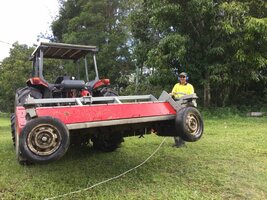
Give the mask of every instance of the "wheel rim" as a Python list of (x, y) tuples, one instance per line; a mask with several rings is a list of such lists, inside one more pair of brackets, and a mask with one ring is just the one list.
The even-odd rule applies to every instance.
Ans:
[(200, 123), (199, 119), (198, 118), (195, 114), (190, 113), (187, 117), (186, 120), (186, 124), (187, 128), (189, 131), (191, 135), (197, 135), (199, 133)]
[(60, 133), (56, 127), (52, 125), (48, 124), (40, 124), (32, 129), (27, 138), (27, 144), (29, 148), (34, 154), (42, 156), (48, 156), (52, 154), (60, 147), (62, 140)]

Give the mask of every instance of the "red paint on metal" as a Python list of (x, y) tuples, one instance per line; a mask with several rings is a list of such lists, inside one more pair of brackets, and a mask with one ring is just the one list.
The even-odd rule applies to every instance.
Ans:
[(82, 90), (81, 92), (81, 96), (85, 97), (83, 96), (89, 96), (90, 94), (88, 90)]
[(48, 84), (39, 77), (32, 77), (34, 78), (30, 78), (27, 82), (30, 82), (32, 86), (33, 85), (41, 85), (47, 87), (48, 87)]
[[(175, 109), (167, 102), (143, 102), (141, 103), (135, 103), (113, 104), (90, 105), (80, 106), (76, 106), (38, 107), (35, 110), (38, 117), (43, 116), (50, 116), (56, 118), (60, 120), (66, 124), (81, 123), (101, 121), (124, 119), (138, 118), (147, 117), (164, 116), (169, 115), (175, 115), (176, 113)], [(18, 135), (27, 122), (26, 119), (26, 111), (24, 107), (17, 107), (16, 111)]]
[(101, 79), (97, 81), (93, 87), (95, 89), (101, 86), (106, 85), (110, 85), (110, 80), (108, 79)]
[(40, 107), (36, 109), (37, 116), (51, 116), (60, 119), (63, 123), (67, 124), (88, 122), (101, 121), (113, 120), (135, 118), (146, 117), (159, 116), (170, 115), (174, 115), (177, 113), (170, 104), (161, 102), (157, 102), (155, 103), (143, 103), (121, 104), (112, 104), (100, 105), (80, 106), (58, 107)]
[(18, 107), (16, 107), (16, 127), (17, 125), (16, 129), (18, 132), (18, 134), (20, 134), (23, 127), (25, 126), (26, 122), (26, 112), (24, 107), (20, 106)]

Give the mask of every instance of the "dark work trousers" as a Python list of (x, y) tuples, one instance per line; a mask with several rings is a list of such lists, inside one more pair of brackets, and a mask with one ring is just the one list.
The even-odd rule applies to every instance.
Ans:
[(176, 137), (174, 137), (175, 144), (174, 145), (174, 146), (179, 147), (184, 146), (185, 145), (185, 141), (181, 138), (178, 136)]

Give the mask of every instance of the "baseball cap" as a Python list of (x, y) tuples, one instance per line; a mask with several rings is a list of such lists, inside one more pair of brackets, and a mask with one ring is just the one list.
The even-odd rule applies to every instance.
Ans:
[(187, 74), (185, 72), (181, 72), (179, 75), (179, 76), (183, 76), (187, 77)]

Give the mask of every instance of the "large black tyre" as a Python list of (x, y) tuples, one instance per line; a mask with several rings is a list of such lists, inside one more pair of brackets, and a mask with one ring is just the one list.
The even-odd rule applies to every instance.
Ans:
[(24, 165), (28, 165), (32, 163), (24, 157), (22, 155), (20, 150), (19, 139), (20, 139), (18, 134), (15, 134), (15, 143), (16, 153), (17, 159), (19, 163), (19, 164)]
[[(16, 132), (16, 117), (15, 113), (12, 113), (11, 114), (10, 118), (11, 126), (11, 134), (13, 146), (16, 146), (15, 136)], [(27, 88), (29, 87), (26, 87), (24, 88), (20, 89), (22, 88), (16, 90), (15, 97), (14, 108), (14, 112), (16, 111), (15, 108), (16, 110), (16, 105), (17, 107), (19, 103), (18, 98), (18, 96)]]
[(89, 145), (90, 141), (90, 135), (85, 133), (85, 134), (81, 132), (73, 132), (75, 133), (70, 133), (70, 145), (73, 146), (78, 147), (85, 146)]
[(35, 99), (41, 99), (42, 97), (42, 93), (37, 89), (32, 87), (28, 87), (28, 86), (21, 89), (18, 89), (16, 92), (15, 102), (15, 106), (19, 106), (23, 105), (26, 101), (28, 97), (29, 96)]
[[(90, 140), (92, 140), (94, 149), (99, 150), (105, 152), (111, 152), (117, 149), (124, 140), (122, 135), (118, 133), (110, 133), (112, 134), (97, 135)], [(113, 90), (107, 87), (105, 87), (101, 89), (98, 95), (106, 97), (107, 96), (118, 96), (118, 94)]]
[(91, 139), (93, 143), (93, 148), (97, 150), (99, 150), (105, 152), (111, 152), (116, 150), (120, 145), (123, 141), (123, 137), (120, 135), (114, 133), (112, 134), (106, 135), (102, 135), (94, 137)]
[[(14, 111), (15, 112), (17, 106), (21, 106), (25, 103), (28, 96), (31, 96), (33, 98), (38, 99), (42, 98), (42, 95), (40, 91), (35, 88), (26, 86), (27, 87), (17, 89), (15, 94)], [(15, 113), (14, 113), (12, 113), (10, 118), (11, 124), (11, 132), (12, 142), (15, 147), (16, 145), (15, 137), (16, 131), (16, 117)]]
[(14, 113), (12, 113), (10, 117), (11, 125), (11, 134), (13, 146), (15, 146), (15, 141), (16, 127), (16, 118)]
[(46, 117), (41, 117), (35, 118), (29, 121), (23, 128), (19, 137), (19, 151), (22, 157), (34, 163), (42, 163), (44, 164), (56, 160), (60, 159), (66, 152), (69, 146), (69, 132), (66, 126), (59, 119), (53, 118), (49, 116), (44, 116)]
[(101, 90), (101, 94), (104, 96), (118, 96), (118, 94), (113, 90), (109, 88), (103, 88), (105, 89)]
[(93, 96), (96, 97), (111, 96), (118, 96), (117, 92), (112, 89), (108, 87), (102, 87), (104, 88), (94, 90), (93, 92)]
[(199, 112), (195, 107), (185, 107), (180, 110), (177, 113), (175, 121), (176, 130), (181, 138), (186, 141), (189, 142), (194, 142), (200, 139), (203, 133), (204, 127), (203, 120), (200, 113)]

